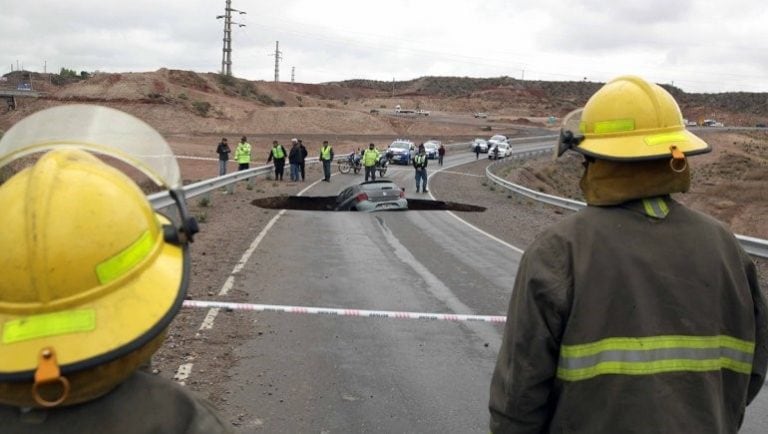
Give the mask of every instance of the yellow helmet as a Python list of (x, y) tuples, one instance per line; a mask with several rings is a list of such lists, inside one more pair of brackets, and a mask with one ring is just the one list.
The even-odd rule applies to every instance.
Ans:
[(684, 158), (683, 156), (705, 153), (711, 151), (709, 145), (686, 129), (678, 104), (670, 94), (661, 87), (635, 76), (621, 76), (607, 83), (591, 97), (580, 113), (573, 113), (566, 118), (566, 122), (571, 118), (581, 116), (577, 132), (565, 125), (562, 131), (556, 157), (569, 148), (589, 156), (599, 159), (622, 161), (650, 160), (668, 158)]
[[(170, 163), (170, 150), (164, 141), (158, 141), (153, 152), (145, 146), (133, 157), (127, 144), (111, 148), (101, 140), (107, 137), (88, 125), (113, 120), (106, 127), (114, 138), (131, 131), (152, 130), (149, 126), (127, 114), (102, 107), (71, 106), (46, 110), (19, 122), (0, 141), (0, 163), (4, 164), (40, 150), (48, 151), (33, 165), (17, 173), (0, 186), (0, 228), (0, 364), (0, 382), (65, 381), (67, 376), (119, 359), (157, 338), (167, 327), (182, 305), (188, 281), (189, 263), (186, 246), (196, 228), (183, 206), (183, 195), (175, 196), (183, 222), (180, 230), (169, 220), (154, 212), (145, 195), (129, 177), (85, 150), (108, 154), (130, 163), (166, 186), (174, 182), (165, 176), (179, 169), (150, 170)], [(88, 136), (53, 138), (41, 123), (75, 122)], [(179, 231), (187, 231), (189, 236), (179, 236)], [(53, 365), (54, 373), (44, 371)]]

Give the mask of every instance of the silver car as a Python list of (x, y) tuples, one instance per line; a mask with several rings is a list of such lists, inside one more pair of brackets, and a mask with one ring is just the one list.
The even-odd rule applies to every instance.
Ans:
[(379, 180), (366, 182), (346, 188), (337, 196), (334, 210), (339, 211), (357, 211), (368, 212), (390, 210), (408, 210), (408, 204), (404, 190), (392, 182), (387, 180)]
[(484, 139), (480, 138), (476, 138), (473, 142), (470, 143), (470, 148), (474, 153), (476, 145), (477, 146), (479, 146), (479, 152), (483, 153), (487, 153), (489, 148), (488, 146), (488, 142)]

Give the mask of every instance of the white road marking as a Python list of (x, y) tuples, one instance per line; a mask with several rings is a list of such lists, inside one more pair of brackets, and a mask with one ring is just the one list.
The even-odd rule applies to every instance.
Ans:
[[(282, 209), (279, 213), (272, 218), (257, 236), (235, 266), (220, 290), (218, 294), (221, 296), (226, 295), (233, 288), (235, 280), (235, 274), (241, 271), (267, 233), (281, 216), (287, 211)], [(221, 308), (211, 308), (206, 315), (201, 325), (198, 330), (200, 331), (213, 329), (215, 320)], [(191, 373), (193, 365), (191, 362), (186, 364), (180, 365), (174, 378), (178, 382), (183, 385), (185, 380)], [(298, 193), (299, 196), (320, 182), (319, 180), (312, 183)]]

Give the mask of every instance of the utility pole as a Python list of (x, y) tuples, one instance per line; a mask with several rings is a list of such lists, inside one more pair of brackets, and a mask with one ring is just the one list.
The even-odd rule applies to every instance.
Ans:
[(279, 82), (279, 63), (282, 58), (282, 54), (279, 50), (279, 41), (276, 41), (276, 46), (275, 51), (273, 55), (275, 58), (275, 67), (274, 80), (276, 83)]
[(231, 76), (232, 72), (231, 67), (232, 63), (231, 56), (232, 49), (231, 42), (231, 29), (233, 24), (243, 28), (247, 25), (232, 21), (232, 12), (237, 12), (241, 15), (247, 14), (245, 12), (231, 8), (231, 0), (226, 0), (225, 9), (225, 14), (216, 16), (217, 19), (224, 19), (224, 31), (223, 44), (222, 63), (221, 74), (224, 75)]
[(392, 85), (392, 98), (396, 97), (395, 96), (395, 79), (393, 76)]
[(291, 79), (291, 83), (294, 83), (295, 81), (295, 67), (292, 67)]

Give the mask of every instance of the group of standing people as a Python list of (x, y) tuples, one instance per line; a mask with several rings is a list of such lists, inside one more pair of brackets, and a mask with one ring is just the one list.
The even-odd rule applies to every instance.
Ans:
[[(301, 139), (293, 138), (290, 151), (287, 151), (277, 140), (273, 141), (272, 146), (268, 154), (267, 163), (273, 162), (275, 173), (275, 180), (282, 180), (283, 178), (286, 156), (290, 166), (290, 177), (291, 181), (305, 180), (305, 162), (308, 152)], [(238, 164), (238, 170), (245, 170), (250, 168), (252, 148), (245, 135), (243, 136), (235, 148), (234, 159)], [(225, 136), (218, 145), (216, 151), (219, 158), (219, 176), (225, 175), (227, 171), (227, 164), (231, 150)]]
[[(249, 169), (251, 158), (251, 145), (247, 141), (247, 137), (242, 135), (240, 142), (236, 145), (234, 155), (234, 160), (238, 165), (238, 171)], [(221, 141), (217, 146), (216, 153), (217, 151), (219, 162), (219, 176), (225, 175), (227, 171), (227, 164), (231, 150), (228, 144), (227, 138), (223, 137)]]

